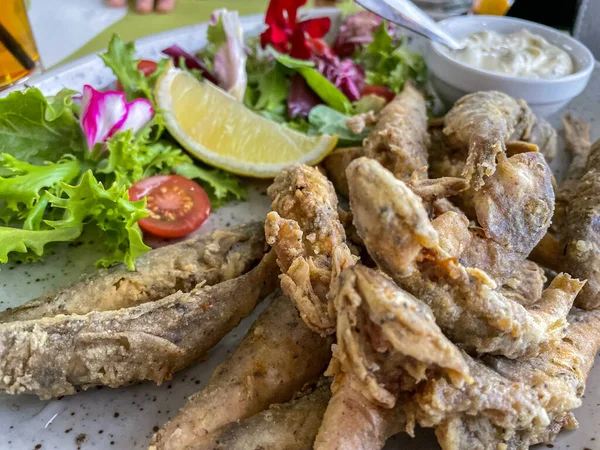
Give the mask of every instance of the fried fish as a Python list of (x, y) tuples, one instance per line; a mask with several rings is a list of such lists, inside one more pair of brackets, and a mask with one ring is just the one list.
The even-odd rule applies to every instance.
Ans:
[(130, 271), (123, 265), (97, 271), (72, 285), (51, 292), (15, 308), (0, 312), (0, 323), (39, 319), (43, 317), (51, 317), (61, 314), (75, 314), (82, 315), (95, 311), (108, 311), (131, 307), (163, 298), (178, 291), (189, 292), (200, 282), (210, 286), (240, 276), (257, 263), (264, 256), (266, 249), (263, 228), (260, 223), (253, 223), (196, 237), (175, 244), (152, 250), (136, 260), (136, 271)]
[[(486, 357), (482, 359), (489, 368), (486, 376), (475, 378), (474, 386), (481, 386), (485, 391), (472, 396), (475, 408), (468, 414), (457, 415), (451, 414), (435, 430), (443, 450), (482, 450), (502, 448), (509, 450), (524, 450), (535, 444), (552, 441), (562, 428), (572, 429), (577, 427), (577, 422), (571, 411), (581, 405), (587, 377), (593, 365), (596, 354), (600, 348), (600, 310), (590, 312), (574, 311), (568, 317), (570, 325), (564, 338), (555, 345), (546, 347), (536, 358), (524, 360), (509, 360), (499, 357)], [(501, 399), (512, 408), (518, 407), (524, 412), (523, 406), (534, 401), (537, 405), (537, 413), (523, 416), (524, 420), (499, 420), (501, 408), (495, 407), (487, 413), (479, 408), (489, 401), (496, 401)], [(454, 396), (447, 391), (457, 392), (456, 388), (452, 386), (443, 394), (440, 390), (437, 395), (428, 398), (438, 405), (448, 407), (450, 398), (466, 398), (471, 396), (466, 391)], [(511, 382), (515, 386), (526, 386), (526, 392), (510, 391), (499, 397), (497, 388), (491, 388), (491, 379), (499, 378), (506, 384)]]
[(240, 277), (211, 286), (197, 288), (188, 293), (178, 292), (160, 300), (114, 311), (93, 312), (83, 315), (66, 315), (0, 324), (0, 390), (11, 394), (32, 393), (44, 399), (75, 393), (77, 388), (85, 389), (97, 385), (115, 387), (146, 380), (161, 382), (202, 356), (254, 309), (256, 305), (276, 287), (278, 271), (274, 254), (268, 253), (256, 267)]
[(283, 170), (268, 189), (268, 193), (272, 199), (272, 212), (268, 214), (265, 224), (266, 242), (275, 250), (281, 273), (281, 289), (296, 305), (302, 318), (311, 329), (324, 335), (333, 333), (335, 329), (335, 312), (328, 297), (331, 283), (343, 268), (355, 263), (357, 258), (353, 256), (346, 242), (345, 231), (338, 214), (338, 200), (332, 184), (317, 169), (304, 165), (293, 165)]
[(458, 100), (445, 117), (443, 133), (448, 136), (453, 147), (468, 147), (468, 156), (462, 173), (465, 179), (478, 191), (485, 183), (485, 178), (493, 175), (496, 169), (496, 159), (498, 155), (506, 151), (506, 142), (515, 131), (519, 130), (519, 134), (525, 133), (525, 129), (532, 128), (535, 122), (535, 117), (523, 100), (516, 100), (506, 94), (495, 91), (484, 91), (466, 95)]
[(337, 326), (337, 343), (334, 347), (334, 355), (327, 373), (335, 376), (332, 388), (333, 395), (327, 410), (315, 444), (317, 450), (354, 448), (361, 449), (377, 449), (382, 448), (386, 438), (401, 430), (401, 421), (397, 419), (399, 411), (395, 409), (403, 392), (411, 391), (419, 383), (432, 376), (445, 376), (460, 386), (469, 379), (468, 369), (459, 350), (443, 334), (437, 325), (431, 311), (426, 305), (398, 287), (384, 275), (359, 264), (343, 271), (338, 280), (338, 286), (335, 291), (335, 304), (338, 315)]
[(287, 403), (271, 405), (268, 409), (248, 418), (228, 425), (212, 435), (207, 441), (190, 446), (189, 450), (312, 450), (314, 441), (329, 401), (331, 397), (330, 382), (327, 378), (323, 378), (317, 383), (306, 387), (291, 400)]
[[(382, 109), (379, 119), (366, 139), (363, 146), (365, 155), (378, 161), (387, 168), (399, 179), (408, 181), (415, 171), (419, 171), (427, 165), (427, 148), (428, 144), (427, 123), (427, 109), (424, 95), (411, 83), (406, 83), (401, 93)], [(427, 178), (427, 172), (420, 172), (420, 178)]]
[(393, 278), (397, 284), (430, 306), (440, 326), (448, 336), (467, 347), (482, 353), (500, 354), (513, 358), (536, 354), (545, 343), (562, 338), (566, 324), (565, 319), (574, 299), (583, 284), (565, 274), (558, 275), (533, 308), (526, 308), (497, 291), (497, 284), (488, 274), (479, 269), (467, 268), (445, 251), (420, 199), (404, 184), (375, 161), (362, 158), (352, 162), (348, 169), (351, 205), (357, 230), (371, 256), (381, 269)]
[[(320, 336), (309, 329), (302, 321), (293, 303), (286, 296), (279, 294), (254, 323), (236, 351), (215, 370), (207, 386), (201, 391), (193, 395), (175, 417), (162, 428), (153, 438), (150, 448), (158, 450), (177, 449), (192, 447), (195, 443), (202, 448), (207, 448), (208, 442), (212, 442), (214, 432), (217, 437), (221, 428), (237, 422), (260, 412), (272, 404), (286, 402), (306, 383), (315, 379), (322, 373), (330, 359), (332, 338)], [(238, 432), (231, 431), (232, 435), (241, 431), (239, 427), (234, 427)]]

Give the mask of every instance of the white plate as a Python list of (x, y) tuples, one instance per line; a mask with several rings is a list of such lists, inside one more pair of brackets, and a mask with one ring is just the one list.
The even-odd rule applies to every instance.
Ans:
[[(207, 361), (177, 373), (171, 381), (159, 386), (149, 383), (121, 389), (91, 389), (73, 396), (49, 401), (40, 401), (34, 396), (10, 396), (0, 393), (0, 449), (118, 449), (145, 449), (156, 426), (160, 427), (184, 405), (187, 397), (203, 387), (214, 369), (237, 345), (263, 305), (211, 351)], [(18, 305), (51, 289), (74, 281), (81, 273), (92, 271), (95, 258), (91, 246), (63, 247), (42, 263), (17, 266), (3, 266), (0, 275), (0, 310)], [(578, 431), (561, 433), (553, 448), (563, 450), (600, 449), (600, 367), (599, 363), (590, 376), (583, 407), (575, 412), (581, 425)], [(65, 87), (80, 89), (86, 83), (100, 88), (113, 82), (113, 76), (97, 56), (88, 56), (48, 72), (32, 82), (46, 94), (53, 94)], [(249, 201), (230, 205), (218, 210), (203, 228), (203, 232), (222, 226), (254, 220), (263, 220), (269, 207), (263, 184), (252, 184)], [(162, 49), (176, 42), (190, 52), (205, 46), (206, 23), (172, 31), (141, 39), (136, 43), (139, 57), (157, 59)], [(596, 68), (586, 91), (568, 106), (568, 110), (592, 122), (592, 139), (600, 138), (600, 69)], [(439, 449), (431, 430), (417, 430), (417, 438), (413, 440), (404, 435), (391, 440), (386, 448), (425, 449)], [(263, 19), (261, 15), (241, 18), (247, 34), (260, 32)], [(328, 14), (337, 19), (336, 10), (321, 10), (321, 13), (309, 12), (310, 16)], [(560, 114), (550, 118), (554, 126), (560, 128)], [(415, 47), (422, 47), (422, 42), (414, 41)]]

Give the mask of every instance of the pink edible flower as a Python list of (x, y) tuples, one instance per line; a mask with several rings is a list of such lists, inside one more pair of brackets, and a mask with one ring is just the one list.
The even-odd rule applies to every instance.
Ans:
[(104, 142), (119, 131), (132, 130), (135, 134), (146, 125), (152, 118), (154, 113), (152, 105), (147, 99), (138, 99), (128, 103), (124, 93), (114, 91), (100, 92), (85, 84), (81, 101), (82, 110), (80, 122), (90, 149), (98, 143)]

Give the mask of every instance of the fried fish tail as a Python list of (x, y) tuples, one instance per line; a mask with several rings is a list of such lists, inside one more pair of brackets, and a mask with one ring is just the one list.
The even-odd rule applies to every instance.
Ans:
[(346, 381), (346, 374), (339, 374), (332, 387), (333, 393), (324, 415), (314, 446), (314, 450), (343, 450), (347, 449), (360, 450), (378, 450), (382, 448), (388, 438), (406, 429), (406, 419), (400, 405), (391, 409), (382, 407), (369, 400), (352, 387), (352, 383)]
[(0, 390), (10, 393), (33, 393), (44, 399), (75, 393), (78, 387), (85, 389), (97, 385), (115, 387), (146, 380), (161, 382), (202, 356), (254, 309), (257, 304), (276, 287), (278, 272), (274, 254), (269, 252), (257, 266), (245, 275), (208, 287), (199, 287), (189, 293), (177, 293), (160, 300), (116, 311), (93, 312), (85, 315), (69, 315), (0, 324)]
[(331, 396), (330, 383), (327, 379), (322, 379), (317, 384), (303, 389), (295, 398), (284, 404), (276, 404), (261, 412), (244, 420), (232, 423), (209, 436), (208, 441), (190, 446), (190, 450), (311, 450)]
[(304, 325), (293, 303), (285, 295), (279, 295), (254, 323), (236, 351), (215, 370), (206, 388), (192, 396), (178, 414), (154, 436), (150, 448), (163, 450), (186, 448), (205, 439), (210, 440), (220, 428), (258, 413), (272, 404), (286, 402), (306, 383), (318, 377), (322, 372), (330, 359), (332, 339), (319, 336)]
[(95, 311), (107, 311), (131, 307), (163, 298), (178, 291), (189, 292), (199, 283), (213, 285), (242, 275), (257, 263), (265, 254), (264, 232), (260, 223), (252, 223), (225, 230), (217, 230), (212, 233), (195, 237), (175, 244), (152, 250), (136, 260), (136, 271), (130, 271), (123, 265), (95, 272), (70, 286), (56, 290), (15, 308), (0, 312), (0, 323), (39, 319), (43, 317), (51, 317), (61, 314), (75, 314), (82, 315)]

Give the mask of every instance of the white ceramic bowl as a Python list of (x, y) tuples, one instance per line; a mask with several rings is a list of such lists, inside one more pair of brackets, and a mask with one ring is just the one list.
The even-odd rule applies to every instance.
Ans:
[(472, 16), (451, 17), (438, 23), (454, 37), (461, 39), (472, 33), (485, 30), (494, 31), (505, 34), (525, 29), (543, 37), (549, 42), (565, 50), (573, 60), (575, 73), (555, 79), (535, 79), (512, 76), (474, 68), (453, 59), (447, 54), (444, 47), (437, 43), (431, 43), (427, 49), (426, 58), (434, 88), (445, 104), (449, 106), (467, 93), (486, 90), (496, 90), (504, 92), (516, 98), (524, 99), (536, 114), (543, 117), (556, 112), (585, 89), (596, 63), (592, 54), (583, 44), (566, 34), (545, 26), (528, 21), (507, 17), (470, 15)]

